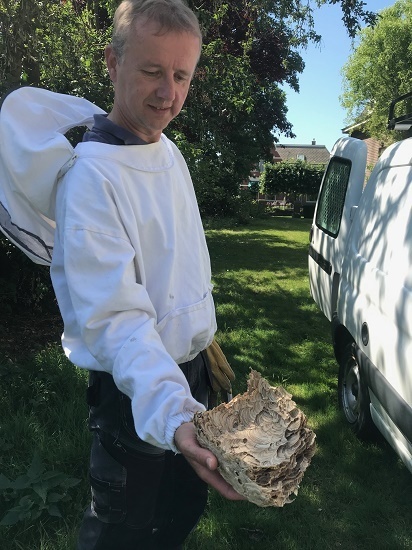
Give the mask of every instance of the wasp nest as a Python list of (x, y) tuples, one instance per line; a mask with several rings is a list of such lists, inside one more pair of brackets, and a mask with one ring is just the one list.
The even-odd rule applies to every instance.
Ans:
[(290, 394), (281, 387), (273, 387), (255, 371), (251, 371), (246, 392), (237, 396), (228, 403), (223, 403), (211, 410), (195, 414), (194, 423), (199, 444), (213, 452), (218, 459), (220, 472), (223, 478), (234, 487), (236, 491), (258, 506), (282, 506), (293, 501), (297, 494), (299, 485), (315, 451), (315, 434), (307, 426), (306, 416), (298, 409)]

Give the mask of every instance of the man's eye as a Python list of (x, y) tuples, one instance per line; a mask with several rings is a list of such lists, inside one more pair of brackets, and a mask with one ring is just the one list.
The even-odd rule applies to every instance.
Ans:
[(152, 71), (142, 70), (143, 74), (145, 74), (145, 75), (154, 77), (158, 75), (160, 73), (157, 71)]

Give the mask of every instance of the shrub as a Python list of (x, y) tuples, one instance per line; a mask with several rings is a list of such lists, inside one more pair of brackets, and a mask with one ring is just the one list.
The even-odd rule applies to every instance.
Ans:
[(34, 263), (18, 249), (7, 239), (1, 235), (0, 238), (0, 300), (2, 304), (3, 311), (9, 312), (15, 309), (22, 309), (26, 308), (37, 309), (41, 311), (52, 309), (55, 305), (54, 293), (52, 287), (48, 267)]

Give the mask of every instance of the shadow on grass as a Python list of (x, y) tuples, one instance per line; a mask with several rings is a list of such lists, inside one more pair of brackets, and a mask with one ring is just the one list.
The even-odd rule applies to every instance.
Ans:
[[(208, 243), (212, 258), (214, 293), (217, 310), (219, 333), (224, 344), (224, 351), (236, 368), (239, 374), (235, 389), (245, 388), (245, 380), (251, 367), (259, 371), (270, 380), (290, 384), (301, 384), (309, 381), (316, 385), (330, 381), (330, 370), (325, 374), (325, 367), (335, 369), (332, 347), (329, 343), (330, 325), (310, 297), (307, 270), (307, 243), (298, 241), (285, 230), (285, 237), (274, 234), (271, 225), (264, 225), (261, 232), (245, 228), (240, 231), (208, 234)], [(299, 229), (303, 234), (305, 240), (308, 227), (307, 220), (290, 220), (280, 219), (279, 226), (293, 227), (295, 232)], [(227, 338), (229, 333), (239, 333), (241, 337)], [(319, 399), (314, 396), (314, 407), (319, 407)]]
[(251, 367), (259, 371), (274, 384), (281, 384), (297, 393), (296, 402), (316, 424), (318, 450), (303, 480), (296, 501), (282, 508), (259, 508), (249, 503), (228, 503), (212, 492), (208, 514), (190, 540), (186, 550), (241, 550), (253, 549), (310, 550), (317, 548), (350, 550), (412, 549), (412, 536), (410, 528), (412, 477), (386, 442), (363, 444), (351, 432), (338, 410), (336, 385), (337, 369), (330, 340), (330, 324), (314, 304), (310, 295), (307, 271), (307, 245), (303, 234), (310, 226), (304, 221), (279, 219), (261, 224), (261, 231), (246, 228), (223, 232), (208, 232), (208, 242), (211, 253), (220, 342), (237, 375), (235, 393), (246, 391), (246, 378)]

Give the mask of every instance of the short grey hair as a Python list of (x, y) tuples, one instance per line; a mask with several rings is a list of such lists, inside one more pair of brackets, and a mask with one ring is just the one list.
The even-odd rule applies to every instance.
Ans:
[(181, 0), (123, 0), (118, 7), (114, 15), (112, 39), (112, 48), (119, 61), (123, 56), (129, 33), (138, 20), (149, 21), (155, 22), (159, 24), (159, 32), (166, 33), (173, 31), (179, 33), (188, 32), (198, 37), (201, 45), (202, 43), (202, 34), (197, 17), (191, 9)]

